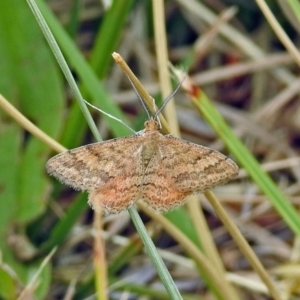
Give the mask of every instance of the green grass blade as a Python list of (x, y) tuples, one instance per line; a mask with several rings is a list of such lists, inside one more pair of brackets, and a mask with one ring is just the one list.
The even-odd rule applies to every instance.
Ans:
[(128, 211), (141, 238), (144, 244), (148, 254), (151, 259), (153, 264), (156, 269), (161, 280), (170, 296), (174, 300), (182, 298), (175, 284), (162, 259), (157, 251), (153, 242), (149, 236), (147, 231), (140, 217), (135, 208), (129, 208)]
[(290, 7), (290, 8), (293, 12), (298, 20), (299, 24), (300, 22), (300, 5), (299, 1), (292, 0), (288, 0), (286, 1), (287, 3)]
[[(100, 136), (94, 123), (86, 107), (80, 92), (64, 59), (56, 42), (41, 13), (33, 0), (27, 0), (27, 1), (44, 33), (46, 38), (49, 43), (51, 48), (61, 67), (82, 110), (84, 115), (96, 139), (99, 140)], [(146, 229), (135, 207), (131, 207), (128, 211), (138, 231), (150, 257), (167, 291), (171, 297), (171, 299), (182, 299), (182, 298), (172, 278), (158, 253), (151, 239), (148, 234)], [(94, 75), (90, 79), (94, 81), (95, 77)], [(92, 70), (90, 74), (93, 74)]]
[(68, 235), (75, 224), (78, 218), (87, 207), (87, 201), (86, 199), (87, 197), (85, 193), (83, 194), (79, 194), (69, 207), (64, 216), (54, 227), (51, 231), (51, 234), (48, 240), (42, 246), (39, 255), (43, 255), (47, 253), (57, 245), (61, 245)]
[[(88, 94), (94, 103), (100, 108), (106, 112), (122, 120), (128, 124), (130, 123), (105, 90), (97, 77), (95, 73), (79, 51), (74, 43), (46, 5), (42, 1), (37, 0), (38, 6), (41, 11), (43, 16), (64, 54), (69, 64), (76, 73)], [(114, 134), (116, 136), (124, 136), (129, 134), (131, 132), (125, 127), (118, 124), (116, 127), (116, 121), (104, 115), (103, 117)], [(75, 87), (71, 88), (75, 90)]]
[(112, 60), (107, 58), (109, 57), (111, 58), (111, 53), (114, 52), (121, 36), (122, 31), (124, 24), (128, 18), (128, 14), (134, 2), (135, 1), (129, 0), (113, 0), (111, 6), (106, 13), (100, 29), (96, 38), (94, 47), (91, 55), (90, 62), (91, 66), (96, 72), (101, 80), (105, 76), (107, 72), (112, 61)]
[(198, 96), (193, 98), (194, 103), (200, 112), (226, 145), (230, 151), (239, 162), (247, 171), (252, 178), (260, 188), (263, 193), (267, 196), (272, 204), (285, 221), (295, 233), (295, 234), (300, 235), (300, 216), (281, 191), (272, 180), (269, 175), (262, 170), (258, 162), (249, 151), (236, 136), (235, 136), (222, 117), (205, 94), (201, 91)]
[(60, 66), (62, 71), (64, 74), (74, 95), (78, 102), (79, 107), (80, 107), (85, 118), (93, 134), (98, 141), (102, 140), (98, 130), (84, 102), (81, 94), (79, 90), (71, 72), (61, 52), (58, 45), (51, 32), (40, 11), (34, 1), (28, 0), (28, 4), (32, 11), (36, 19), (42, 30), (45, 37), (48, 42), (51, 49), (56, 58), (56, 59)]

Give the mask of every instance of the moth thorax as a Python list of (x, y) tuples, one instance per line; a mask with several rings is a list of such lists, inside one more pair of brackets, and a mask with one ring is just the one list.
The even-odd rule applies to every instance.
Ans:
[(142, 158), (145, 162), (150, 161), (153, 156), (158, 152), (158, 146), (157, 141), (153, 138), (150, 137), (149, 139), (144, 141), (142, 149)]

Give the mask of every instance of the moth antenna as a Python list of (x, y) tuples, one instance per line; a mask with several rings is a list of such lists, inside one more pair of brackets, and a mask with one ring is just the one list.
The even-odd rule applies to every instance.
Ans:
[(155, 114), (154, 117), (154, 119), (157, 119), (158, 116), (168, 103), (174, 96), (177, 92), (181, 86), (187, 75), (186, 73), (176, 88), (164, 101), (162, 105)]
[(119, 122), (125, 126), (131, 131), (135, 134), (137, 133), (128, 125), (120, 119), (119, 119), (112, 115), (91, 104), (87, 101), (84, 98), (84, 102), (91, 107), (97, 110), (103, 114)]
[[(162, 125), (159, 117), (158, 119), (157, 117), (156, 121), (158, 122), (159, 126), (159, 130), (163, 129), (162, 128)], [(155, 120), (155, 119), (154, 118), (154, 120)]]
[(145, 104), (141, 96), (138, 92), (133, 82), (127, 74), (126, 75), (132, 86), (137, 96), (141, 102), (144, 109), (148, 117), (149, 120), (151, 117), (151, 116), (148, 109)]

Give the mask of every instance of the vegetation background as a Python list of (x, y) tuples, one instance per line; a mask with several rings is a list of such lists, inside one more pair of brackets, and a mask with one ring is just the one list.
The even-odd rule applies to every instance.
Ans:
[[(299, 7), (292, 1), (266, 1), (283, 31), (274, 30), (266, 19), (260, 1), (217, 0), (163, 1), (169, 61), (187, 71), (196, 84), (207, 94), (237, 136), (260, 163), (260, 171), (236, 144), (236, 154), (226, 140), (221, 141), (223, 126), (218, 132), (203, 110), (200, 114), (189, 97), (182, 90), (175, 95), (175, 110), (170, 121), (178, 120), (181, 135), (184, 139), (216, 149), (235, 158), (241, 167), (239, 179), (216, 189), (215, 193), (221, 204), (247, 240), (277, 288), (276, 299), (298, 299), (300, 295), (299, 235), (300, 227), (296, 217), (299, 206), (300, 179), (299, 158), (300, 141), (299, 78)], [(17, 123), (21, 118), (9, 116), (0, 103), (0, 299), (105, 299), (95, 281), (95, 265), (93, 212), (87, 204), (87, 194), (79, 194), (46, 175), (45, 162), (56, 152)], [(147, 116), (127, 78), (113, 61), (111, 53), (115, 51), (120, 53), (159, 105), (162, 101), (161, 80), (158, 75), (157, 50), (154, 27), (156, 15), (151, 1), (46, 0), (38, 0), (38, 4), (63, 53), (85, 99), (124, 121), (137, 131), (142, 129)], [(68, 149), (95, 141), (47, 43), (26, 1), (0, 1), (0, 93), (18, 110), (39, 128)], [(232, 299), (274, 299), (274, 293), (270, 293), (220, 220), (208, 199), (199, 194), (195, 210), (206, 224), (193, 216), (191, 207), (178, 209), (162, 217), (141, 213), (144, 222), (184, 299), (228, 299), (225, 295), (232, 293)], [(103, 223), (109, 291), (106, 296), (112, 299), (170, 299), (146, 253), (127, 212), (120, 215), (104, 217)], [(129, 135), (130, 131), (121, 124), (91, 110), (103, 139)], [(218, 251), (218, 262), (213, 261), (206, 246), (209, 242), (202, 237), (209, 235)], [(215, 281), (202, 269), (201, 254), (210, 265)], [(255, 178), (263, 170), (268, 173), (275, 184), (270, 186), (263, 176)], [(296, 47), (295, 53), (283, 40), (284, 32)], [(230, 284), (221, 290), (217, 283), (217, 278)], [(280, 189), (286, 197), (279, 201)], [(179, 237), (178, 232), (182, 233), (189, 241)], [(167, 229), (170, 222), (176, 229)]]

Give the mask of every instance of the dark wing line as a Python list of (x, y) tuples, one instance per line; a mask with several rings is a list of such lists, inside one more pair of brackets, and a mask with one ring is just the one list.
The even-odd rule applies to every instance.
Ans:
[(221, 153), (215, 150), (199, 145), (168, 135), (162, 137), (160, 142), (161, 152), (165, 154), (162, 161), (166, 169), (172, 171), (172, 180), (176, 186), (183, 191), (189, 191), (200, 192), (212, 188), (216, 185), (224, 183), (234, 178), (238, 175), (238, 167), (233, 161)]
[[(132, 163), (131, 159), (134, 152), (138, 150), (140, 144), (137, 140), (141, 139), (142, 136), (137, 135), (123, 138), (118, 138), (98, 143), (90, 144), (73, 149), (57, 155), (53, 157), (47, 162), (46, 167), (48, 173), (59, 179), (62, 182), (76, 189), (83, 190), (92, 190), (105, 183), (113, 176), (117, 176), (122, 173), (128, 164)], [(124, 159), (125, 154), (129, 160), (129, 162)], [(113, 155), (115, 159), (111, 159)]]

